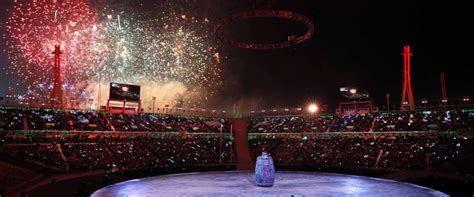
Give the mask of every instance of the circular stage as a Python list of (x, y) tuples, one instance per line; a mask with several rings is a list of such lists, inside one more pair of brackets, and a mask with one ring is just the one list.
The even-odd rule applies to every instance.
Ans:
[(297, 172), (277, 172), (274, 187), (259, 187), (255, 185), (255, 177), (253, 172), (243, 171), (229, 171), (227, 172), (215, 172), (193, 173), (178, 174), (159, 176), (132, 180), (119, 183), (105, 187), (93, 193), (92, 197), (119, 196), (212, 196), (293, 196), (394, 196), (448, 196), (441, 192), (427, 188), (411, 184), (382, 179), (348, 175), (325, 173)]

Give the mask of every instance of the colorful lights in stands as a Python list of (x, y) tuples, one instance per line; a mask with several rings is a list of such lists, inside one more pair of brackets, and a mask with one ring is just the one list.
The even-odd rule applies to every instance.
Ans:
[(423, 104), (427, 104), (428, 103), (428, 99), (422, 99), (421, 103)]
[(465, 102), (469, 102), (470, 101), (470, 97), (468, 96), (464, 96), (462, 100)]
[[(277, 108), (265, 109), (253, 110), (247, 111), (251, 114), (262, 113), (272, 114), (275, 114), (280, 113), (278, 114), (293, 113), (301, 113), (303, 112), (303, 108), (299, 107), (297, 108)], [(317, 111), (319, 111), (319, 107), (317, 107)], [(308, 111), (304, 110), (306, 111), (304, 112), (309, 112), (309, 109)]]

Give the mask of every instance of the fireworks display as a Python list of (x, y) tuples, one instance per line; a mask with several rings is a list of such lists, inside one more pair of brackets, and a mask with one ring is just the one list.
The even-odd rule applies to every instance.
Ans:
[[(95, 24), (97, 19), (97, 15), (89, 9), (87, 5), (83, 3), (47, 3), (40, 1), (22, 4), (24, 3), (15, 3), (7, 22), (6, 22), (8, 54), (11, 61), (11, 65), (9, 70), (10, 74), (17, 75), (21, 82), (29, 83), (29, 91), (40, 91), (50, 89), (53, 70), (52, 62), (53, 62), (52, 54), (55, 44), (61, 44), (63, 54), (62, 63), (62, 72), (65, 89), (83, 79), (83, 74), (93, 66), (92, 62), (94, 59), (89, 50), (95, 44), (94, 35), (96, 32)], [(37, 96), (45, 95), (44, 93)]]
[(9, 71), (29, 84), (30, 93), (49, 91), (52, 86), (53, 69), (52, 65), (54, 44), (60, 44), (62, 49), (61, 64), (64, 88), (67, 95), (81, 99), (95, 98), (101, 92), (103, 98), (107, 98), (108, 89), (99, 87), (107, 87), (110, 82), (130, 83), (143, 86), (142, 98), (157, 96), (157, 100), (170, 105), (183, 105), (187, 106), (201, 104), (222, 85), (221, 56), (213, 38), (208, 18), (198, 18), (176, 5), (170, 6), (156, 5), (151, 11), (138, 7), (119, 5), (106, 5), (102, 7), (90, 7), (85, 2), (63, 3), (56, 3), (39, 1), (35, 3), (15, 3), (10, 12), (10, 16), (6, 24), (8, 53), (11, 63)]

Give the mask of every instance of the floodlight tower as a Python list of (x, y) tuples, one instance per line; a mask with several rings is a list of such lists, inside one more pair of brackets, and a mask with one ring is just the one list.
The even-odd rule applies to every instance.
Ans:
[(54, 54), (54, 75), (53, 88), (50, 95), (51, 103), (52, 101), (53, 105), (58, 104), (59, 104), (59, 108), (63, 108), (63, 97), (62, 82), (61, 77), (60, 58), (61, 53), (60, 49), (60, 45), (55, 45), (55, 48), (52, 54)]
[(318, 113), (319, 107), (315, 104), (311, 104), (308, 106), (308, 110), (311, 114), (315, 114), (317, 111)]
[(443, 105), (446, 105), (448, 101), (447, 93), (446, 90), (446, 86), (445, 77), (444, 73), (441, 73), (440, 76), (441, 85), (442, 95), (441, 101)]
[(404, 72), (403, 70), (404, 75), (403, 88), (402, 93), (401, 110), (404, 111), (409, 110), (413, 111), (415, 108), (415, 106), (413, 94), (411, 82), (411, 64), (410, 59), (412, 55), (409, 45), (406, 45), (402, 54), (404, 58)]

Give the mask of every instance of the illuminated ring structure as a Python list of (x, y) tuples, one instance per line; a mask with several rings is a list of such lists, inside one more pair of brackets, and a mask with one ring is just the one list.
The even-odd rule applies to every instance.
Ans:
[[(277, 10), (251, 10), (237, 13), (226, 17), (220, 20), (214, 27), (214, 32), (218, 38), (220, 40), (226, 43), (240, 48), (261, 50), (278, 49), (289, 47), (306, 41), (310, 39), (314, 34), (315, 29), (312, 20), (300, 14), (289, 11)], [(224, 36), (222, 30), (223, 26), (230, 23), (249, 18), (281, 18), (296, 21), (304, 24), (309, 29), (306, 33), (301, 36), (294, 38), (284, 42), (265, 44), (261, 44), (240, 42), (235, 40), (229, 39)]]

